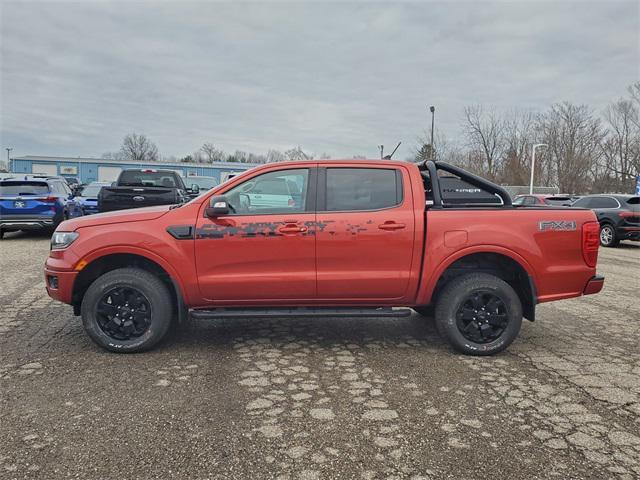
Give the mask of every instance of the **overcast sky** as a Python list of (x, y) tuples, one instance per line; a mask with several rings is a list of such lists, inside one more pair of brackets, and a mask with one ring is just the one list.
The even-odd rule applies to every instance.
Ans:
[(105, 151), (117, 151), (124, 135), (133, 131), (148, 135), (165, 155), (184, 156), (209, 141), (228, 151), (239, 149), (259, 153), (271, 148), (284, 150), (298, 144), (308, 151), (346, 157), (358, 154), (377, 157), (377, 144), (393, 145), (403, 140), (400, 158), (409, 156), (417, 137), (428, 126), (428, 104), (436, 104), (436, 125), (449, 139), (456, 140), (464, 105), (480, 103), (507, 109), (512, 107), (542, 109), (562, 100), (588, 104), (600, 112), (607, 103), (625, 94), (627, 85), (640, 79), (640, 1), (632, 1), (388, 2), (254, 2), (15, 2), (2, 0), (1, 4), (1, 73), (0, 128), (2, 148), (14, 147), (13, 155), (99, 156)]

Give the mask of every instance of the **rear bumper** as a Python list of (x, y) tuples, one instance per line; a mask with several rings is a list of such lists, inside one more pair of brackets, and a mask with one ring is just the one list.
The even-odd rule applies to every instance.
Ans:
[(604, 284), (605, 277), (603, 276), (596, 275), (589, 280), (586, 285), (583, 291), (583, 295), (587, 295), (599, 293), (602, 289)]
[(55, 226), (56, 220), (53, 215), (35, 215), (31, 216), (21, 215), (3, 215), (0, 219), (0, 228), (7, 230), (26, 230), (33, 229), (50, 228)]
[(616, 232), (619, 239), (624, 240), (640, 240), (640, 227), (619, 227)]
[(46, 289), (49, 296), (54, 299), (68, 304), (72, 303), (73, 286), (78, 272), (74, 271), (65, 271), (52, 269), (45, 265), (44, 273)]

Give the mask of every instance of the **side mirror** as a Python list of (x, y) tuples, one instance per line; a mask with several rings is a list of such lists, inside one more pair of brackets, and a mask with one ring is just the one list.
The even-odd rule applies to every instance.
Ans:
[(195, 194), (199, 193), (200, 189), (200, 187), (196, 184), (192, 184), (191, 187), (190, 191)]
[(223, 196), (214, 196), (210, 198), (209, 206), (205, 210), (205, 215), (210, 218), (214, 218), (227, 215), (231, 212), (232, 207), (228, 204), (227, 199)]

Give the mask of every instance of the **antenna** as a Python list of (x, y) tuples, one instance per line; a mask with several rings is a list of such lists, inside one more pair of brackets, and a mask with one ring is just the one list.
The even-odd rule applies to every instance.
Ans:
[(397, 146), (395, 148), (392, 152), (392, 153), (388, 155), (383, 157), (383, 159), (390, 160), (401, 144), (401, 142), (398, 142)]

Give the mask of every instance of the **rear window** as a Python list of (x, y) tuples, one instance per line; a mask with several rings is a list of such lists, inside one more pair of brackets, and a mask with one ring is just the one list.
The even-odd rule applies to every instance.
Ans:
[(402, 180), (400, 172), (395, 169), (343, 168), (328, 168), (326, 172), (326, 211), (353, 211), (374, 210), (393, 207), (399, 205), (402, 201)]
[(5, 181), (0, 183), (0, 195), (40, 195), (49, 193), (49, 185), (45, 182)]
[(97, 197), (98, 194), (102, 188), (102, 186), (100, 185), (89, 185), (84, 188), (81, 193), (82, 198), (83, 197)]
[(571, 198), (569, 197), (547, 197), (544, 202), (550, 205), (555, 205), (559, 206), (566, 205), (571, 203)]
[(118, 185), (123, 186), (161, 187), (172, 188), (180, 187), (176, 181), (176, 175), (167, 172), (137, 171), (123, 171), (118, 180)]

